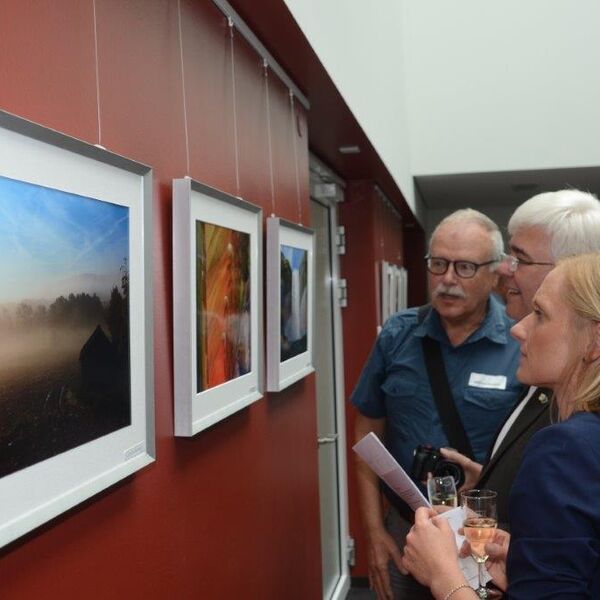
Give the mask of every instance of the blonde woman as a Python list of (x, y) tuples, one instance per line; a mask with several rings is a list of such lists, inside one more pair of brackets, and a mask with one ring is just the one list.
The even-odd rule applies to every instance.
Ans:
[[(522, 346), (517, 376), (524, 383), (553, 389), (559, 422), (538, 432), (527, 447), (521, 468), (511, 491), (509, 508), (511, 537), (500, 531), (490, 553), (494, 560), (488, 565), (497, 584), (506, 590), (505, 598), (531, 600), (600, 598), (600, 252), (564, 259), (548, 274), (534, 298), (533, 312), (513, 327), (512, 333)], [(414, 526), (408, 537), (403, 564), (420, 582), (430, 586), (433, 596), (440, 600), (470, 600), (477, 595), (466, 583), (458, 567), (453, 539), (446, 522), (432, 517), (426, 509), (419, 509)]]

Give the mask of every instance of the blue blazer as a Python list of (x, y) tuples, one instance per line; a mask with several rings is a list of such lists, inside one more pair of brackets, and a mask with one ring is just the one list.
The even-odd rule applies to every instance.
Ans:
[(511, 491), (509, 509), (511, 536), (507, 565), (509, 585), (507, 597), (515, 600), (552, 599), (557, 600), (600, 599), (600, 415), (592, 413), (577, 413), (564, 422), (549, 426), (534, 435), (525, 452), (522, 465)]

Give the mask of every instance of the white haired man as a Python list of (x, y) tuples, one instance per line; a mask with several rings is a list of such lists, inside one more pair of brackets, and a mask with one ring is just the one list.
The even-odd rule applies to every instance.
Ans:
[[(567, 256), (596, 251), (600, 251), (600, 201), (591, 194), (573, 189), (538, 194), (517, 207), (508, 224), (510, 255), (498, 270), (505, 277), (506, 307), (508, 315), (518, 321), (531, 312), (533, 298), (545, 277), (554, 267), (556, 261)], [(508, 498), (510, 489), (520, 466), (523, 450), (533, 434), (550, 423), (550, 391), (541, 388), (531, 387), (515, 406), (500, 429), (483, 466), (454, 451), (442, 450), (446, 457), (462, 465), (467, 475), (465, 487), (484, 487), (498, 491), (498, 519), (501, 528), (508, 529)]]

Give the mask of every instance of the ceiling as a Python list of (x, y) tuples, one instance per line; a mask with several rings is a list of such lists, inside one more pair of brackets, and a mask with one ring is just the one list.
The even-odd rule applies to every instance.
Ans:
[(575, 188), (598, 194), (600, 190), (600, 167), (586, 167), (581, 168), (534, 170), (421, 176), (415, 177), (416, 184), (423, 202), (428, 209), (449, 209), (467, 206), (478, 209), (488, 206), (496, 206), (515, 207), (534, 195), (546, 191), (553, 191), (566, 188)]
[[(308, 112), (309, 144), (311, 151), (344, 180), (373, 179), (399, 210), (407, 227), (421, 227), (408, 206), (398, 186), (375, 150), (282, 0), (229, 0), (233, 7), (309, 100), (311, 106)], [(415, 184), (427, 210), (446, 209), (468, 206), (480, 209), (487, 206), (514, 207), (537, 193), (569, 187), (573, 187), (596, 193), (600, 193), (600, 167), (579, 168), (441, 175), (423, 175), (415, 177)], [(339, 146), (358, 145), (361, 149), (360, 154), (340, 154)]]
[[(229, 0), (230, 4), (308, 99), (310, 103), (308, 114), (309, 142), (310, 150), (344, 180), (373, 180), (399, 210), (407, 227), (420, 226), (406, 202), (398, 186), (370, 142), (289, 11), (283, 0)], [(340, 146), (360, 146), (360, 154), (343, 154), (339, 152)]]

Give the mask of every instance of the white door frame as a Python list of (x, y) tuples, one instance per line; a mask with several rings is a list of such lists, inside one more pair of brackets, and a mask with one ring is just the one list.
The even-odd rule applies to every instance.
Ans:
[[(338, 298), (340, 270), (337, 241), (337, 203), (343, 200), (343, 192), (344, 182), (312, 155), (310, 155), (311, 185), (311, 198), (327, 206), (329, 210), (330, 246), (333, 303), (333, 338), (335, 378), (335, 405), (338, 437), (336, 447), (339, 500), (341, 573), (340, 578), (331, 596), (325, 600), (344, 600), (350, 588), (350, 577), (348, 543), (349, 538), (348, 497), (346, 447), (346, 423), (342, 321), (341, 307)], [(335, 184), (335, 195), (323, 197), (320, 193), (315, 193), (315, 184), (326, 182)]]

